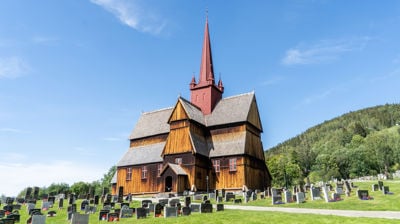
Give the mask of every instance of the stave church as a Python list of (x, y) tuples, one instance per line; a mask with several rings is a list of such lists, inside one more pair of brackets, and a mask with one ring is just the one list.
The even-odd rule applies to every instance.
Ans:
[(129, 148), (117, 164), (117, 170), (112, 181), (112, 193), (116, 194), (117, 189), (123, 189), (123, 194), (154, 194), (164, 192), (180, 194), (186, 191), (211, 191), (217, 189), (233, 190), (252, 189), (264, 189), (271, 186), (271, 176), (266, 165), (261, 137), (263, 130), (258, 109), (255, 93), (253, 92), (223, 98), (224, 88), (221, 78), (217, 83), (214, 77), (208, 19), (207, 17), (205, 26), (199, 78), (193, 77), (189, 85), (190, 91), (190, 100), (180, 97), (177, 100), (175, 105), (169, 108), (142, 113), (130, 136), (130, 144)]

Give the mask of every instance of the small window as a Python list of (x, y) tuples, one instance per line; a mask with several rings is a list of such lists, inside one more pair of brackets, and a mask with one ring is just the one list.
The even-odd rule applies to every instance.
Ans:
[(183, 164), (182, 163), (182, 158), (175, 158), (175, 163), (179, 165)]
[(132, 169), (133, 168), (129, 167), (127, 168), (126, 169), (126, 180), (131, 180), (132, 178)]
[(157, 167), (157, 175), (160, 176), (163, 166), (163, 164), (158, 164)]
[(229, 171), (236, 171), (237, 169), (237, 159), (235, 158), (231, 158), (233, 159), (229, 159)]
[(147, 179), (148, 174), (147, 171), (148, 173), (147, 166), (142, 166), (142, 179)]
[(216, 172), (220, 172), (220, 160), (213, 160), (213, 164), (215, 171)]

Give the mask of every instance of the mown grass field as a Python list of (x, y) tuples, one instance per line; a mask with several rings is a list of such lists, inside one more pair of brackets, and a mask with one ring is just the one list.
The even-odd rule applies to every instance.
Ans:
[[(276, 212), (245, 211), (237, 210), (226, 210), (221, 212), (214, 212), (210, 214), (206, 214), (194, 213), (189, 216), (173, 218), (154, 218), (152, 215), (145, 219), (138, 220), (134, 218), (121, 219), (118, 223), (211, 223), (376, 223), (400, 223), (400, 220), (381, 219), (369, 218), (354, 218), (322, 215), (300, 214), (295, 214)], [(273, 206), (299, 208), (339, 209), (350, 210), (365, 210), (388, 211), (400, 211), (400, 182), (392, 181), (385, 181), (384, 184), (390, 187), (390, 191), (394, 193), (393, 195), (383, 195), (381, 191), (375, 192), (371, 192), (371, 184), (376, 182), (364, 182), (356, 183), (360, 189), (367, 189), (374, 200), (364, 201), (358, 199), (354, 191), (350, 197), (344, 197), (342, 201), (330, 203), (325, 203), (324, 200), (313, 201), (307, 200), (306, 203), (300, 204), (293, 203), (281, 205), (271, 205), (271, 198), (249, 202), (241, 205), (252, 206)], [(63, 224), (69, 223), (66, 218), (67, 214), (66, 208), (58, 209), (56, 204), (54, 209), (57, 213), (57, 217), (46, 217), (46, 223)], [(21, 219), (20, 223), (26, 223), (28, 216), (25, 205), (20, 211)], [(90, 224), (101, 223), (108, 223), (105, 221), (98, 221), (98, 212), (95, 214), (91, 214), (89, 220)], [(131, 203), (130, 207), (137, 207), (141, 204), (137, 201)], [(79, 211), (81, 201), (77, 201), (77, 207)], [(36, 207), (40, 207), (41, 201), (38, 202)], [(233, 204), (230, 202), (224, 204)], [(45, 210), (43, 213), (46, 214)]]

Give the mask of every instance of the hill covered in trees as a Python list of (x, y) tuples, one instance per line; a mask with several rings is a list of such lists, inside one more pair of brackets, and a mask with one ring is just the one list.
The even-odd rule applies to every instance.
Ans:
[(322, 180), (326, 181), (332, 178), (352, 178), (364, 176), (375, 175), (379, 173), (389, 174), (390, 172), (400, 168), (400, 104), (385, 104), (387, 105), (373, 107), (345, 114), (341, 116), (325, 122), (309, 129), (303, 133), (280, 144), (272, 148), (265, 152), (267, 163), (273, 178), (273, 185), (284, 186), (286, 181), (289, 185), (304, 183), (305, 178), (308, 177), (313, 181)]

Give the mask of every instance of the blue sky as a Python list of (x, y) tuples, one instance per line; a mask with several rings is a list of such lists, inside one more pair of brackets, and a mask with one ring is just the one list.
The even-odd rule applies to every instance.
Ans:
[[(189, 83), (193, 75), (198, 77), (206, 10), (208, 11), (215, 74), (222, 77), (225, 88), (224, 97), (255, 91), (264, 130), (262, 137), (265, 150), (322, 122), (355, 110), (388, 103), (399, 103), (400, 63), (400, 1), (336, 1), (324, 0), (262, 1), (106, 0), (40, 0), (34, 1), (2, 0), (0, 8), (0, 155), (0, 194), (14, 195), (27, 186), (47, 186), (54, 183), (98, 180), (112, 165), (116, 164), (128, 148), (128, 137), (142, 112), (173, 106), (179, 95), (189, 99)], [(11, 181), (4, 185), (6, 179)]]

